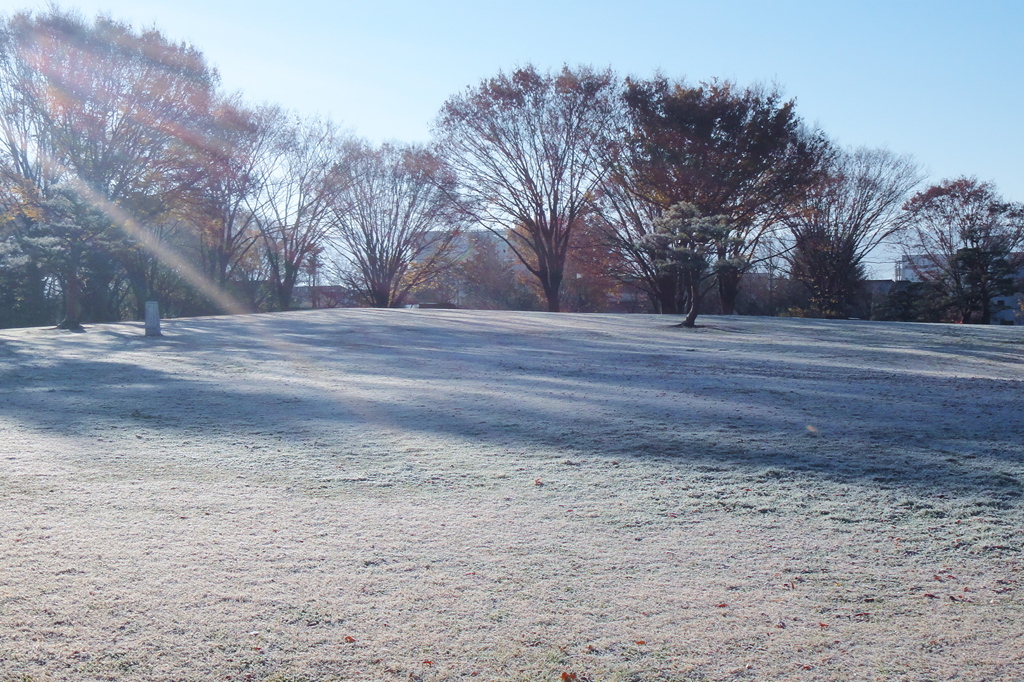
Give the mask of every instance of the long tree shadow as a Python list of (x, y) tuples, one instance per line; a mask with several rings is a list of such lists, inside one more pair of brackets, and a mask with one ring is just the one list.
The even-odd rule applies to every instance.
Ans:
[[(792, 338), (764, 335), (757, 327), (716, 330), (714, 325), (693, 335), (664, 333), (665, 321), (598, 318), (581, 329), (578, 319), (518, 315), (513, 326), (499, 316), (396, 314), (394, 310), (167, 321), (162, 339), (144, 339), (133, 326), (112, 327), (76, 344), (51, 343), (45, 356), (29, 343), (7, 340), (0, 355), (0, 408), (9, 420), (71, 435), (127, 424), (181, 434), (231, 434), (250, 439), (273, 431), (293, 437), (334, 435), (339, 448), (356, 433), (386, 430), (434, 441), (453, 437), (492, 449), (542, 451), (618, 459), (629, 457), (759, 468), (779, 468), (838, 481), (905, 489), (919, 495), (992, 495), (1011, 504), (1022, 495), (1024, 426), (1019, 405), (1005, 402), (1021, 385), (1019, 378), (961, 378), (930, 373), (926, 362), (906, 363), (907, 354), (957, 355), (935, 333), (923, 348), (914, 346), (916, 329), (888, 328), (879, 337), (890, 342), (865, 347), (863, 329), (805, 324), (785, 328)], [(829, 352), (803, 346), (800, 333), (820, 335)], [(976, 357), (991, 363), (999, 354), (979, 349)], [(117, 359), (94, 356), (104, 349), (118, 351)], [(641, 343), (633, 335), (648, 332)]]

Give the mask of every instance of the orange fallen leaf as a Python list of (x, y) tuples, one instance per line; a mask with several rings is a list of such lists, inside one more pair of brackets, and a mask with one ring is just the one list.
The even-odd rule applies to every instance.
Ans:
[(829, 626), (829, 624), (821, 622), (819, 622), (819, 626), (823, 628), (828, 628)]
[(563, 682), (567, 682), (578, 679), (576, 674), (574, 673), (563, 672), (561, 675), (561, 679)]
[(635, 643), (638, 645), (646, 645), (646, 641), (644, 640), (637, 640)]
[(723, 608), (728, 607), (728, 604), (726, 603), (720, 603), (716, 605), (716, 608)]
[(535, 481), (535, 485), (538, 486), (542, 486), (543, 484), (541, 479), (539, 478), (538, 477)]
[(356, 640), (351, 636), (345, 636), (344, 641), (347, 643), (354, 643)]
[(424, 660), (422, 663), (427, 666), (433, 666), (434, 664), (435, 663), (431, 660)]

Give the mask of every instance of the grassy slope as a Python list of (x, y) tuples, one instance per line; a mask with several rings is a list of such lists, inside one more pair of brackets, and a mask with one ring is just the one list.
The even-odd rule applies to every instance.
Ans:
[(138, 325), (96, 326), (86, 335), (20, 329), (0, 334), (0, 677), (48, 679), (559, 679), (563, 672), (595, 680), (774, 679), (1014, 679), (1024, 665), (1024, 573), (1020, 559), (1024, 476), (1024, 342), (1019, 329), (705, 317), (706, 328), (682, 331), (659, 317), (429, 311), (338, 310), (262, 316), (165, 321), (163, 339), (144, 339)]

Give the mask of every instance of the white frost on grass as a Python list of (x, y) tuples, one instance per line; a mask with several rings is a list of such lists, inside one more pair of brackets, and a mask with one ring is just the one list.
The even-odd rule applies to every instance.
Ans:
[(1015, 328), (708, 317), (704, 329), (683, 330), (661, 317), (436, 311), (335, 310), (164, 322), (164, 338), (144, 338), (140, 324), (97, 326), (79, 336), (39, 329), (0, 332), (0, 679), (293, 680), (559, 680), (563, 672), (584, 680), (794, 679), (829, 680), (1014, 679), (1024, 665), (1024, 573), (1021, 560), (1024, 477), (1024, 340)]

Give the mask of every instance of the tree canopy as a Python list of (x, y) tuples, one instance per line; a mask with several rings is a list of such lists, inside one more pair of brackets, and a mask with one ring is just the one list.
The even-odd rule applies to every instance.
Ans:
[(462, 209), (482, 226), (497, 233), (539, 282), (551, 311), (558, 311), (565, 261), (574, 231), (594, 208), (593, 195), (605, 173), (604, 160), (611, 144), (610, 125), (614, 101), (615, 78), (610, 71), (598, 71), (585, 67), (544, 74), (530, 65), (486, 80), (447, 100), (435, 124), (438, 152), (460, 180)]
[(786, 253), (792, 276), (809, 290), (812, 313), (819, 317), (840, 318), (848, 317), (855, 298), (866, 275), (864, 261), (877, 246), (903, 229), (909, 217), (902, 207), (909, 194), (920, 181), (920, 171), (910, 158), (879, 149), (860, 148), (850, 151), (836, 150), (825, 163), (825, 178), (811, 188), (806, 199), (787, 215), (785, 221), (791, 233), (792, 247)]
[(911, 227), (904, 241), (906, 259), (917, 277), (936, 286), (946, 297), (947, 304), (955, 310), (960, 321), (988, 324), (992, 315), (991, 300), (993, 296), (1012, 293), (1016, 288), (1015, 275), (1024, 265), (1024, 204), (1004, 201), (992, 184), (969, 177), (960, 177), (933, 185), (915, 195), (905, 206), (911, 221)]
[(689, 203), (704, 216), (725, 215), (734, 239), (723, 241), (718, 256), (722, 264), (717, 281), (723, 312), (734, 312), (739, 283), (762, 239), (792, 207), (800, 203), (821, 177), (821, 163), (828, 145), (819, 133), (807, 130), (796, 113), (794, 100), (784, 100), (778, 89), (761, 87), (741, 88), (728, 81), (712, 81), (695, 86), (658, 77), (650, 80), (627, 80), (623, 97), (627, 108), (628, 126), (617, 178), (636, 196), (662, 210), (680, 202)]
[[(166, 315), (287, 309), (306, 300), (394, 307), (426, 295), (494, 307), (546, 307), (548, 311), (643, 310), (694, 317), (700, 312), (777, 311), (779, 263), (788, 263), (787, 280), (803, 284), (800, 314), (842, 318), (854, 310), (869, 254), (899, 234), (932, 302), (941, 300), (962, 321), (992, 320), (991, 297), (1020, 289), (1013, 276), (1022, 263), (1021, 206), (999, 198), (992, 185), (969, 177), (941, 183), (903, 203), (920, 176), (910, 158), (875, 149), (842, 150), (801, 120), (795, 102), (777, 87), (712, 80), (695, 84), (660, 76), (620, 80), (611, 70), (575, 65), (547, 71), (531, 65), (499, 72), (448, 98), (435, 120), (430, 145), (374, 144), (359, 140), (330, 120), (298, 116), (274, 104), (253, 105), (221, 89), (218, 75), (196, 47), (103, 15), (93, 19), (52, 7), (0, 17), (0, 326), (57, 323), (70, 330), (94, 322), (140, 317), (147, 300), (159, 299)], [(757, 268), (767, 268), (769, 306), (756, 306)], [(327, 297), (307, 293), (326, 284), (335, 290)]]

